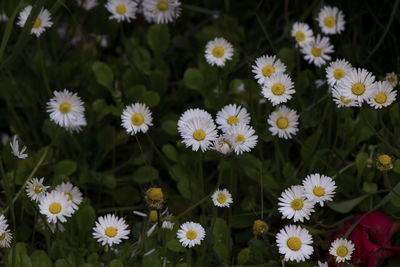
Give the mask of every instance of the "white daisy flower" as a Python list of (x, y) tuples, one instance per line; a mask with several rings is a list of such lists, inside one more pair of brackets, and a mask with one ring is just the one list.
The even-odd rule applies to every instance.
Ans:
[(308, 25), (309, 24), (299, 22), (295, 22), (292, 27), (291, 32), (291, 36), (295, 38), (298, 44), (301, 46), (311, 41), (314, 37), (313, 32)]
[(96, 222), (96, 225), (93, 229), (93, 237), (100, 243), (104, 246), (107, 244), (110, 246), (121, 243), (122, 239), (129, 239), (130, 230), (127, 230), (128, 226), (123, 218), (118, 217), (113, 214), (108, 214), (105, 216), (100, 216)]
[(225, 106), (217, 113), (216, 118), (216, 122), (218, 125), (218, 129), (220, 129), (224, 132), (226, 132), (231, 126), (239, 124), (237, 123), (249, 124), (250, 122), (250, 116), (246, 109), (246, 108), (243, 107), (235, 104), (230, 104)]
[(149, 127), (153, 125), (152, 122), (152, 114), (148, 107), (144, 104), (140, 103), (136, 103), (130, 105), (125, 108), (121, 116), (122, 125), (126, 130), (128, 134), (134, 135), (139, 132), (145, 133), (148, 131)]
[(327, 176), (316, 173), (317, 174), (312, 174), (307, 176), (302, 182), (305, 194), (305, 195), (309, 200), (320, 204), (321, 207), (323, 207), (325, 201), (332, 201), (333, 197), (335, 193), (336, 186), (334, 180)]
[(329, 267), (327, 263), (328, 262), (324, 262), (318, 261), (318, 266), (314, 266), (317, 267)]
[(173, 230), (174, 224), (174, 223), (168, 220), (164, 220), (162, 223), (162, 229)]
[(285, 106), (280, 106), (277, 110), (271, 113), (268, 119), (268, 123), (271, 127), (269, 129), (272, 135), (278, 135), (279, 138), (290, 139), (292, 138), (292, 135), (296, 135), (298, 128), (298, 122), (299, 116), (295, 111), (290, 109)]
[(82, 194), (77, 186), (73, 186), (71, 183), (67, 182), (66, 183), (62, 182), (61, 184), (57, 185), (56, 189), (54, 190), (62, 192), (68, 197), (68, 201), (69, 201), (71, 205), (73, 210), (78, 210), (78, 206), (83, 200)]
[(299, 185), (295, 185), (297, 186), (292, 186), (284, 191), (281, 195), (278, 200), (279, 200), (278, 204), (279, 208), (278, 209), (282, 215), (282, 218), (292, 219), (293, 217), (294, 222), (299, 221), (303, 223), (304, 219), (308, 220), (312, 212), (314, 212), (314, 202), (306, 198), (304, 187)]
[[(38, 16), (35, 20), (30, 33), (36, 35), (36, 37), (38, 37), (47, 29), (45, 28), (50, 28), (53, 24), (51, 21), (51, 16), (50, 12), (46, 9), (42, 8)], [(25, 24), (30, 14), (32, 9), (32, 5), (29, 5), (23, 9), (19, 14), (19, 21), (17, 22), (17, 26), (24, 27)]]
[(18, 138), (18, 135), (14, 135), (12, 141), (10, 141), (10, 146), (12, 151), (11, 152), (14, 156), (20, 159), (24, 159), (28, 157), (28, 154), (24, 153), (25, 152), (27, 147), (25, 146), (24, 145), (20, 151), (19, 146), (19, 142), (17, 138)]
[(52, 191), (45, 194), (39, 201), (39, 205), (40, 213), (46, 216), (49, 223), (65, 222), (67, 221), (66, 217), (70, 217), (72, 215), (73, 211), (72, 207), (69, 201), (67, 196), (62, 192), (56, 191)]
[(106, 9), (111, 13), (111, 16), (109, 16), (109, 20), (114, 19), (119, 23), (126, 20), (129, 23), (131, 19), (135, 19), (136, 17), (137, 3), (131, 0), (108, 0), (106, 4), (105, 5)]
[(343, 59), (337, 59), (329, 64), (329, 65), (326, 69), (326, 77), (329, 85), (332, 86), (336, 85), (336, 83), (349, 74), (352, 69), (352, 68), (351, 64), (347, 61)]
[(252, 71), (255, 75), (255, 78), (260, 85), (262, 85), (266, 82), (267, 78), (272, 76), (274, 74), (283, 73), (286, 71), (286, 67), (274, 54), (273, 56), (263, 55), (255, 60), (255, 64), (252, 67)]
[(283, 73), (279, 73), (272, 76), (267, 79), (264, 84), (262, 89), (262, 93), (272, 104), (274, 106), (281, 103), (285, 103), (293, 97), (291, 95), (295, 93), (294, 86), (294, 84), (291, 79), (288, 75)]
[(227, 60), (231, 60), (234, 53), (234, 50), (232, 45), (223, 38), (214, 38), (216, 39), (210, 41), (206, 44), (205, 55), (206, 61), (212, 66), (224, 67)]
[(227, 137), (224, 135), (220, 135), (214, 142), (213, 148), (218, 152), (224, 155), (226, 155), (230, 154), (233, 150), (233, 146), (229, 137)]
[(54, 91), (54, 97), (50, 99), (47, 103), (47, 112), (50, 113), (50, 119), (57, 124), (71, 132), (75, 131), (79, 132), (82, 126), (86, 126), (86, 120), (84, 114), (85, 109), (83, 105), (84, 104), (80, 97), (75, 93), (70, 92), (66, 89), (63, 91)]
[(343, 107), (354, 107), (359, 106), (359, 105), (357, 101), (358, 100), (345, 98), (345, 96), (338, 90), (337, 86), (336, 86), (332, 88), (332, 94), (333, 100), (336, 104), (338, 108)]
[(194, 109), (189, 109), (184, 112), (180, 117), (177, 124), (178, 126), (178, 131), (180, 132), (185, 128), (185, 124), (192, 120), (192, 119), (197, 118), (208, 120), (212, 123), (213, 119), (211, 115), (206, 111), (202, 109), (196, 108)]
[(92, 9), (98, 5), (98, 1), (96, 0), (76, 0), (79, 6), (83, 7), (86, 11), (88, 11)]
[(7, 220), (3, 214), (1, 214), (0, 217), (0, 229), (4, 229), (8, 228), (8, 225)]
[(345, 22), (343, 12), (336, 7), (325, 6), (323, 7), (322, 7), (316, 19), (318, 22), (321, 29), (324, 34), (340, 34), (344, 29)]
[(302, 46), (301, 50), (304, 55), (305, 60), (307, 60), (310, 64), (312, 63), (318, 67), (319, 67), (325, 64), (326, 62), (331, 60), (331, 56), (327, 55), (334, 52), (334, 48), (333, 45), (331, 45), (328, 37), (322, 37), (319, 35), (315, 36), (317, 37), (311, 39), (311, 41), (307, 43)]
[(398, 84), (398, 76), (393, 72), (391, 73), (387, 73), (385, 77), (385, 81), (389, 83), (394, 87)]
[(213, 194), (211, 197), (215, 206), (220, 207), (229, 207), (233, 202), (232, 196), (231, 195), (227, 189), (219, 190), (218, 188)]
[(344, 262), (351, 259), (351, 256), (355, 248), (353, 242), (349, 240), (342, 238), (338, 238), (332, 242), (329, 251), (330, 254), (335, 257), (337, 263)]
[(8, 18), (9, 19), (7, 15), (4, 13), (0, 13), (0, 23), (3, 22), (8, 22)]
[(342, 79), (340, 83), (337, 84), (337, 87), (340, 93), (347, 99), (355, 99), (359, 105), (368, 100), (368, 98), (372, 97), (376, 89), (377, 84), (375, 82), (375, 76), (370, 73), (364, 69), (354, 69), (347, 75)]
[(314, 250), (312, 246), (313, 241), (309, 231), (299, 226), (293, 225), (286, 225), (276, 236), (277, 244), (279, 249), (279, 253), (284, 255), (284, 261), (293, 261), (300, 262), (310, 258)]
[(198, 223), (192, 222), (185, 222), (185, 223), (181, 225), (179, 230), (177, 232), (177, 237), (182, 244), (182, 246), (191, 248), (192, 247), (196, 245), (200, 245), (201, 241), (204, 239), (205, 235), (205, 231), (203, 227)]
[(146, 19), (149, 23), (154, 22), (158, 24), (166, 24), (172, 22), (180, 16), (181, 8), (181, 2), (177, 0), (143, 0), (143, 12)]
[(12, 238), (12, 234), (9, 229), (1, 228), (0, 231), (0, 248), (9, 248)]
[(236, 154), (239, 155), (243, 153), (244, 152), (248, 152), (257, 145), (258, 137), (255, 133), (255, 131), (252, 126), (247, 125), (242, 123), (238, 123), (237, 125), (233, 125), (232, 127), (227, 130), (226, 136), (229, 136), (230, 140), (230, 142), (233, 146), (232, 147)]
[(372, 97), (367, 100), (368, 104), (376, 109), (381, 109), (382, 107), (386, 107), (390, 105), (396, 100), (397, 92), (393, 87), (392, 85), (385, 81), (381, 82), (376, 82), (376, 90), (372, 96)]
[(33, 201), (39, 201), (41, 197), (43, 197), (46, 193), (46, 192), (49, 187), (50, 186), (45, 186), (43, 185), (44, 177), (43, 177), (39, 179), (37, 178), (33, 178), (27, 182), (26, 187), (26, 192), (29, 198)]
[(204, 118), (196, 117), (184, 124), (184, 125), (181, 129), (180, 133), (183, 140), (182, 142), (186, 145), (187, 148), (191, 146), (193, 151), (198, 151), (200, 147), (203, 152), (208, 150), (212, 144), (216, 139), (218, 135), (214, 122)]

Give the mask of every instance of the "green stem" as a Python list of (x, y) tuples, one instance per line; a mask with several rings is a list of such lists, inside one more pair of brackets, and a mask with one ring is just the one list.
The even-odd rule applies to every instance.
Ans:
[(192, 250), (190, 247), (187, 251), (187, 266), (190, 267), (191, 267), (191, 260), (192, 254), (191, 256), (192, 252)]
[(349, 164), (337, 172), (332, 178), (333, 179), (334, 179), (339, 175), (348, 169), (352, 167), (357, 163), (355, 162), (353, 162)]
[(200, 7), (192, 5), (186, 4), (182, 4), (182, 7), (185, 9), (191, 10), (197, 12), (209, 15), (214, 15), (215, 13), (214, 11)]
[(209, 195), (206, 196), (190, 207), (177, 216), (176, 215), (176, 219), (178, 219), (195, 208), (201, 204), (211, 196)]
[(40, 62), (43, 79), (44, 84), (49, 96), (53, 95), (52, 94), (47, 74), (45, 67), (44, 60), (44, 56), (43, 51), (41, 47), (40, 39), (38, 37), (37, 43), (38, 41), (38, 48), (40, 56)]

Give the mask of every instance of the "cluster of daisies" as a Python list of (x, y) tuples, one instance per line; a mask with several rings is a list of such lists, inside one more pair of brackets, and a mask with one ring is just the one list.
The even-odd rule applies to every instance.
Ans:
[[(109, 19), (115, 20), (119, 23), (123, 21), (131, 22), (130, 21), (136, 18), (137, 13), (142, 14), (147, 22), (151, 23), (164, 24), (171, 22), (180, 16), (181, 10), (181, 2), (178, 0), (143, 0), (139, 6), (134, 0), (108, 0), (105, 5), (105, 7), (110, 13)], [(53, 24), (50, 12), (43, 7), (32, 25), (31, 33), (39, 37), (46, 29), (51, 27)], [(17, 25), (23, 28), (32, 10), (32, 6), (28, 5), (20, 12)], [(98, 0), (76, 0), (78, 5), (88, 11), (98, 5)], [(6, 14), (2, 14), (0, 18), (5, 21), (9, 20)]]
[(10, 245), (12, 238), (12, 234), (8, 228), (9, 227), (8, 224), (7, 219), (3, 216), (5, 215), (0, 215), (0, 248), (3, 248), (10, 247)]
[[(294, 185), (284, 191), (279, 198), (278, 209), (281, 214), (283, 219), (293, 219), (294, 222), (309, 220), (312, 212), (314, 212), (315, 205), (319, 204), (322, 208), (327, 200), (332, 202), (336, 187), (334, 180), (327, 176), (318, 173), (309, 175), (303, 180), (302, 185)], [(290, 224), (284, 227), (276, 236), (277, 244), (279, 249), (279, 253), (283, 254), (285, 261), (295, 261), (300, 262), (310, 258), (314, 250), (312, 246), (313, 241), (311, 235), (308, 230), (297, 225)], [(354, 250), (354, 245), (349, 241), (343, 238), (340, 238), (332, 242), (329, 252), (334, 257), (337, 263), (352, 259), (350, 258)], [(325, 263), (320, 263), (320, 266), (324, 266)]]

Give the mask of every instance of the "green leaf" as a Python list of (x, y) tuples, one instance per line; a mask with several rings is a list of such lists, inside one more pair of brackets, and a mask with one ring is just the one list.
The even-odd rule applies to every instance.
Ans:
[(143, 257), (142, 262), (142, 267), (161, 267), (161, 263), (159, 255), (158, 256), (157, 252), (154, 252), (149, 255)]
[(157, 179), (158, 179), (158, 170), (151, 166), (143, 166), (136, 170), (133, 175), (135, 181), (140, 184), (147, 183), (151, 182)]
[(226, 223), (223, 219), (219, 218), (217, 218), (214, 224), (213, 232), (214, 238), (214, 247), (213, 245), (214, 250), (218, 256), (219, 257), (226, 263), (228, 263), (230, 258), (230, 252), (232, 245), (232, 241), (230, 235), (229, 229)]
[(368, 156), (369, 155), (365, 152), (361, 152), (357, 154), (356, 159), (356, 163), (358, 175), (358, 177), (362, 177), (361, 176), (367, 164)]
[(186, 70), (184, 74), (184, 83), (187, 87), (192, 89), (201, 91), (202, 87), (203, 89), (204, 78), (202, 74), (198, 69), (190, 68)]
[(112, 69), (106, 64), (102, 62), (98, 61), (96, 61), (92, 66), (92, 70), (95, 75), (96, 79), (97, 82), (101, 85), (107, 88), (111, 89), (113, 88), (113, 84), (114, 76)]
[(79, 208), (75, 215), (77, 220), (79, 230), (84, 233), (85, 233), (92, 229), (92, 227), (94, 224), (96, 219), (96, 215), (94, 210), (92, 206), (88, 205)]
[(249, 259), (250, 254), (250, 250), (249, 248), (245, 248), (245, 249), (240, 250), (240, 253), (239, 251), (237, 258), (239, 266), (240, 265), (245, 264)]
[(110, 267), (124, 267), (124, 266), (121, 260), (117, 259), (115, 259), (110, 262)]
[(173, 136), (177, 136), (179, 133), (177, 127), (177, 122), (172, 120), (166, 120), (162, 122), (161, 128), (170, 135)]
[(294, 50), (289, 48), (283, 48), (278, 51), (278, 57), (287, 67), (288, 72), (290, 73), (293, 69), (295, 65), (295, 63)]
[(54, 167), (54, 171), (55, 175), (63, 175), (68, 176), (72, 174), (76, 171), (77, 167), (77, 163), (75, 161), (69, 160), (65, 160), (58, 162)]
[(327, 204), (331, 209), (340, 213), (344, 214), (349, 212), (359, 204), (366, 198), (369, 196), (367, 195), (366, 195), (350, 200), (345, 200), (347, 201), (329, 203)]
[(140, 96), (139, 100), (150, 107), (154, 107), (155, 106), (159, 103), (160, 99), (160, 97), (158, 93), (154, 91), (146, 91)]
[(179, 158), (178, 152), (175, 147), (169, 144), (167, 144), (162, 147), (163, 154), (164, 153), (167, 157), (167, 158), (171, 160), (171, 161), (178, 162)]
[(168, 49), (170, 40), (170, 36), (169, 32), (168, 27), (167, 25), (157, 24), (153, 24), (149, 29), (147, 33), (147, 42), (150, 47), (156, 56), (159, 56)]
[(42, 250), (37, 250), (33, 252), (30, 257), (32, 262), (32, 267), (53, 267), (52, 262), (46, 253)]
[(101, 113), (106, 113), (108, 109), (107, 110), (107, 105), (104, 99), (97, 99), (92, 103), (92, 107), (94, 111)]
[(54, 266), (57, 267), (70, 267), (70, 266), (66, 260), (64, 259), (59, 259), (55, 262)]
[(166, 245), (169, 250), (176, 252), (185, 252), (186, 250), (186, 248), (182, 246), (182, 245), (177, 239), (173, 239), (168, 241), (167, 241)]
[(367, 181), (364, 181), (363, 186), (363, 191), (369, 194), (373, 194), (377, 192), (378, 186), (376, 183), (372, 183)]

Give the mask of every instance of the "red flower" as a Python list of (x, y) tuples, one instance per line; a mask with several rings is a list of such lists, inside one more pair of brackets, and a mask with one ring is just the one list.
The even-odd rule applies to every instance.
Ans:
[[(366, 266), (371, 267), (378, 266), (387, 258), (400, 254), (400, 247), (393, 247), (390, 242), (392, 235), (400, 229), (400, 222), (393, 222), (388, 218), (386, 214), (375, 211), (364, 216), (353, 230), (348, 239), (352, 240), (355, 245), (355, 249), (351, 260), (352, 264), (359, 266)], [(332, 239), (333, 240), (344, 235), (351, 225), (364, 215), (360, 214), (354, 216), (354, 218), (345, 222), (345, 227), (333, 234)]]

